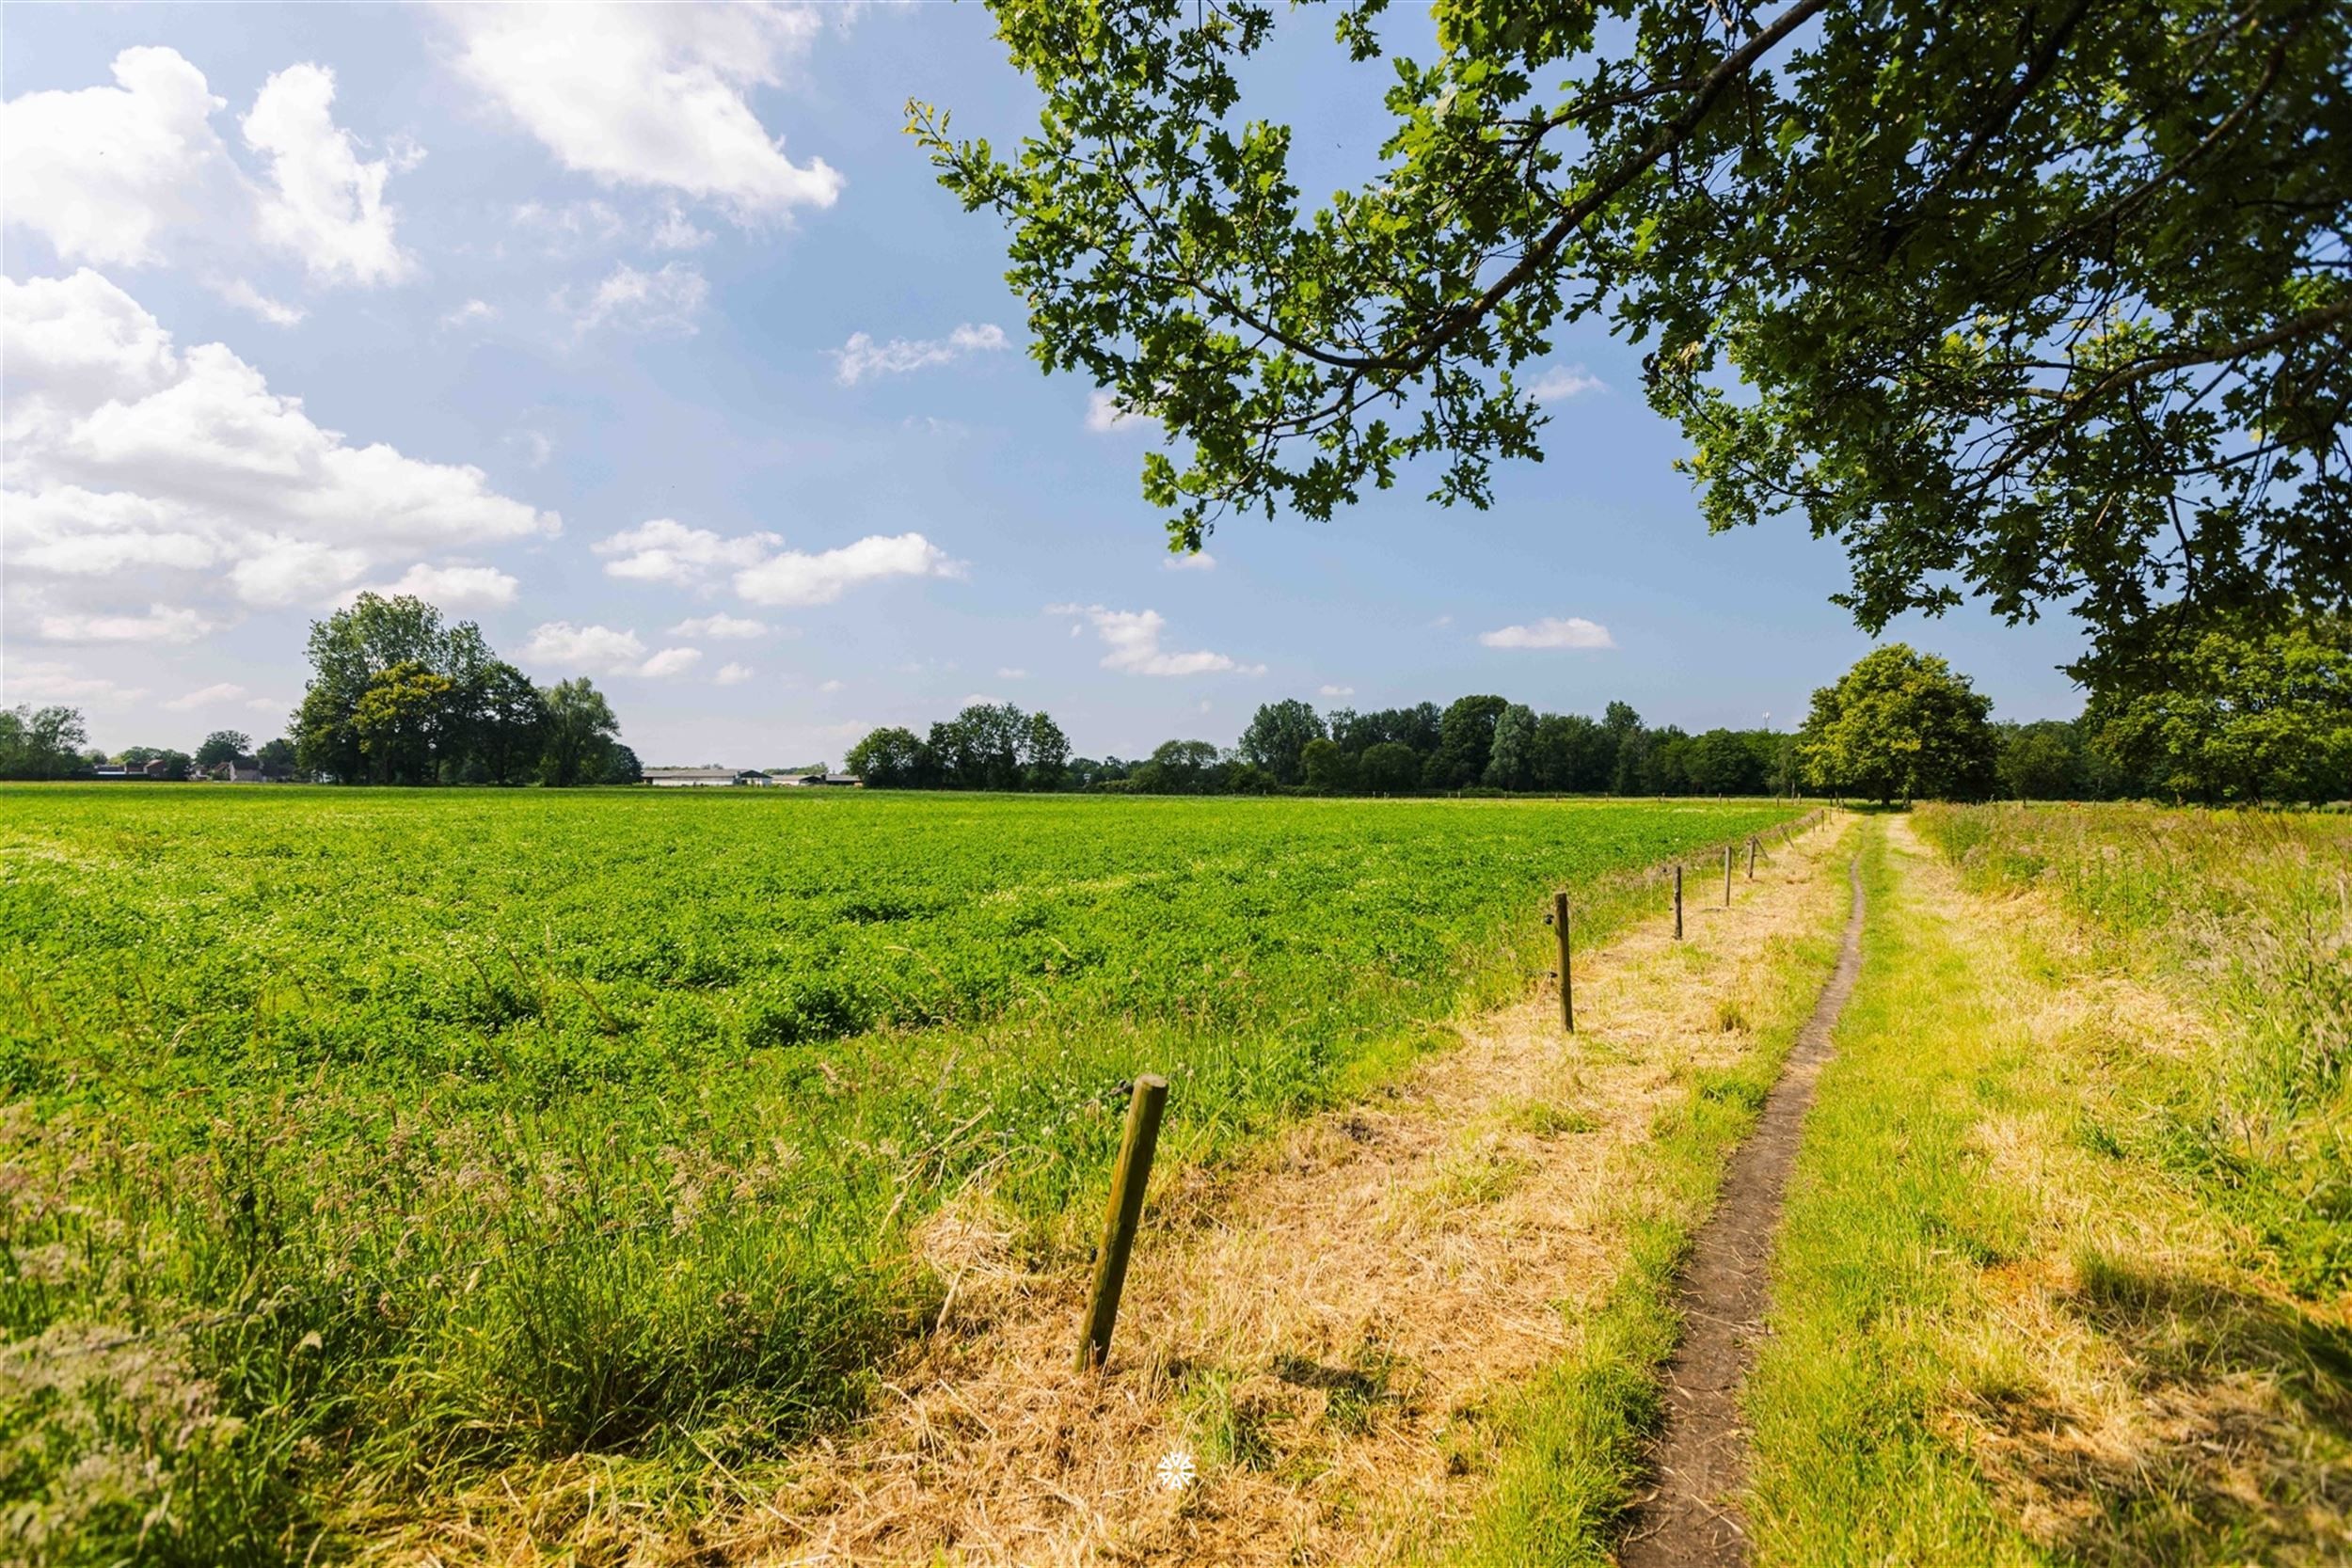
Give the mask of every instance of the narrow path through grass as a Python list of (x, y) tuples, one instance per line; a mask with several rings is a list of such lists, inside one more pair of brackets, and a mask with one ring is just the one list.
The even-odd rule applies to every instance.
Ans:
[(2344, 1306), (2299, 1300), (2256, 1266), (2229, 1220), (2152, 1160), (2098, 1132), (2130, 1119), (2124, 1066), (2156, 1053), (2188, 1063), (2202, 1022), (2172, 999), (2101, 964), (2074, 924), (2037, 896), (1994, 899), (1968, 893), (1899, 818), (1865, 860), (1873, 909), (1864, 974), (1820, 1087), (1777, 1251), (1771, 1339), (1747, 1396), (1756, 1455), (1750, 1513), (1760, 1562), (1813, 1565), (1910, 1563), (2288, 1564), (2352, 1561), (2352, 1323)]

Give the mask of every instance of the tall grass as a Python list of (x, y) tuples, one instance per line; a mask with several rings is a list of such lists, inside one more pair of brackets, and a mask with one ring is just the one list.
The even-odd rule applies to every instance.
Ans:
[(2123, 1066), (2141, 1076), (2150, 1109), (2134, 1122), (2092, 1132), (2145, 1150), (2249, 1226), (2282, 1278), (2304, 1295), (2329, 1295), (2352, 1287), (2352, 821), (2339, 816), (2161, 810), (2123, 806), (1929, 808), (1917, 823), (1978, 888), (2043, 887), (2089, 920), (2108, 958), (2160, 976), (2214, 1021), (2211, 1047), (2189, 1072), (2159, 1060)]
[(1396, 1069), (1452, 1010), (1516, 993), (1545, 962), (1540, 895), (1572, 885), (1588, 939), (1661, 887), (1640, 868), (1786, 819), (1783, 806), (846, 799), (113, 790), (10, 790), (0, 821), (0, 1504), (35, 1563), (325, 1561), (500, 1465), (603, 1453), (644, 1506), (694, 1508), (735, 1469), (859, 1408), (880, 1363), (938, 1304), (909, 1234), (949, 1194), (982, 1184), (1032, 1221), (1036, 1247), (1070, 1247), (1117, 1138), (1122, 1081), (1150, 1067), (1175, 1079), (1168, 1156), (1201, 1160)]

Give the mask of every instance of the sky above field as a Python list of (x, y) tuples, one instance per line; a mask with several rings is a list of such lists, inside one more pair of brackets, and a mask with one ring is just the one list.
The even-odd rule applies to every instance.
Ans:
[[(1038, 372), (994, 218), (962, 213), (901, 129), (910, 96), (951, 107), (957, 130), (1009, 144), (1034, 122), (1034, 95), (1006, 63), (977, 4), (767, 11), (11, 7), (0, 13), (7, 429), (0, 702), (79, 705), (99, 746), (192, 745), (215, 727), (275, 736), (302, 690), (306, 626), (362, 588), (421, 593), (541, 680), (592, 674), (644, 762), (776, 765), (832, 759), (875, 724), (922, 725), (982, 697), (1052, 711), (1082, 754), (1134, 756), (1172, 736), (1231, 742), (1261, 701), (1375, 707), (1491, 690), (1543, 709), (1593, 712), (1622, 697), (1652, 722), (1787, 726), (1869, 642), (1834, 605), (1844, 558), (1795, 521), (1710, 539), (1675, 460), (1683, 443), (1641, 400), (1638, 351), (1593, 328), (1565, 332), (1547, 367), (1549, 461), (1505, 470), (1491, 512), (1435, 507), (1424, 473), (1323, 525), (1292, 516), (1229, 522), (1200, 559), (1174, 561), (1136, 482), (1152, 428), (1110, 418), (1087, 381)], [(1356, 182), (1370, 166), (1388, 67), (1349, 65), (1313, 10), (1293, 15), (1257, 83), (1272, 114), (1297, 121), (1304, 189)], [(2071, 715), (2071, 626), (2010, 628), (1975, 610), (1891, 629), (1971, 673), (2008, 719)]]

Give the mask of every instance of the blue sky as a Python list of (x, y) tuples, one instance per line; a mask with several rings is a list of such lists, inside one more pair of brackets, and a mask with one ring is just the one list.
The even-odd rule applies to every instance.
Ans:
[[(1037, 372), (993, 219), (961, 212), (900, 129), (910, 95), (951, 106), (958, 130), (1010, 143), (1033, 115), (976, 4), (772, 11), (11, 7), (0, 13), (0, 97), (6, 97), (6, 515), (0, 533), (0, 701), (78, 705), (98, 745), (188, 745), (216, 726), (276, 735), (302, 688), (305, 626), (361, 587), (419, 588), (541, 679), (592, 673), (647, 763), (833, 761), (873, 724), (922, 724), (977, 696), (1051, 710), (1083, 753), (1135, 755), (1177, 736), (1231, 742), (1258, 703), (1286, 696), (1368, 707), (1492, 690), (1542, 708), (1593, 712), (1621, 697), (1656, 723), (1785, 725), (1869, 642), (1827, 599), (1845, 580), (1843, 555), (1792, 522), (1710, 539), (1674, 460), (1682, 443), (1640, 400), (1637, 353), (1593, 329), (1569, 333), (1538, 376), (1557, 388), (1548, 462), (1505, 470), (1491, 512), (1438, 509), (1411, 481), (1322, 525), (1293, 517), (1229, 522), (1200, 564), (1175, 569), (1136, 483), (1148, 431), (1106, 422), (1084, 382)], [(1311, 11), (1261, 71), (1276, 112), (1299, 115), (1307, 189), (1361, 176), (1386, 68), (1349, 66)], [(1954, 659), (2011, 719), (2071, 715), (2072, 626), (2007, 627), (1975, 610), (1891, 631)]]

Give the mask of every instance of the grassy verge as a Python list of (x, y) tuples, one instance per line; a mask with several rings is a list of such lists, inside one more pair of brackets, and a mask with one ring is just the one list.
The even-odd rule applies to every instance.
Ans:
[[(1750, 1132), (1835, 959), (1846, 905), (1841, 898), (1818, 928), (1796, 940), (1776, 938), (1758, 990), (1724, 1002), (1725, 1025), (1749, 1028), (1754, 1045), (1735, 1066), (1688, 1072), (1683, 1091), (1656, 1114), (1647, 1139), (1624, 1148), (1611, 1184), (1621, 1194), (1606, 1223), (1620, 1235), (1620, 1273), (1597, 1304), (1572, 1315), (1573, 1351), (1512, 1394), (1465, 1446), (1465, 1463), (1487, 1469), (1492, 1481), (1464, 1537), (1445, 1553), (1445, 1561), (1512, 1568), (1611, 1562), (1619, 1520), (1643, 1482), (1644, 1448), (1662, 1412), (1658, 1374), (1678, 1340), (1677, 1275), (1698, 1227), (1712, 1210), (1729, 1154)], [(1833, 877), (1843, 854), (1825, 854), (1822, 876)]]
[(2102, 962), (2097, 946), (2039, 906), (1977, 899), (1899, 823), (1865, 861), (1872, 906), (1864, 973), (1821, 1081), (1786, 1208), (1775, 1264), (1772, 1330), (1746, 1396), (1754, 1444), (1750, 1517), (1759, 1564), (2340, 1562), (2352, 1548), (2344, 1504), (2352, 1498), (2352, 1345), (2341, 1309), (2312, 1310), (2247, 1261), (2235, 1226), (2154, 1160), (2104, 1133), (2129, 1117), (2150, 1074), (2194, 1075), (2200, 1022)]

